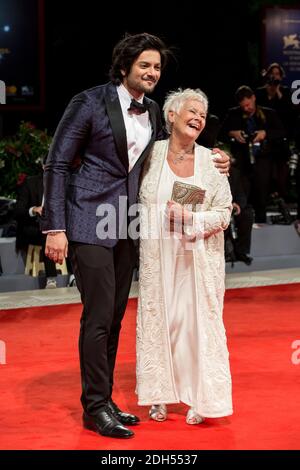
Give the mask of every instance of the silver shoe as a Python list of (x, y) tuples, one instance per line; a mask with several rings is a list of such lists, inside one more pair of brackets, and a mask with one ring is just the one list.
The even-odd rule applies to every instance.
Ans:
[(156, 421), (161, 422), (166, 420), (167, 418), (167, 408), (165, 404), (159, 404), (157, 405), (152, 405), (149, 411), (149, 414), (150, 418)]

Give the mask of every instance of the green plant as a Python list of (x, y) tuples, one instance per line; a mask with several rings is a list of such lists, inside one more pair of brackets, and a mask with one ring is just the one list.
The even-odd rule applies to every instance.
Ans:
[(16, 135), (8, 138), (3, 138), (0, 142), (0, 196), (15, 197), (18, 185), (22, 183), (27, 176), (34, 175), (41, 171), (41, 164), (43, 159), (48, 152), (52, 137), (48, 135), (47, 131), (37, 130), (32, 123), (22, 121)]

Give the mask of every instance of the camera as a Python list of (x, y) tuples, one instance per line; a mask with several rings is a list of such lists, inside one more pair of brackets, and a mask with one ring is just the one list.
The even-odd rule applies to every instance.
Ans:
[(256, 134), (256, 132), (254, 132), (250, 134), (248, 134), (244, 131), (242, 131), (242, 135), (244, 139), (245, 139), (247, 144), (252, 143), (255, 138)]
[(234, 206), (232, 211), (229, 225), (225, 232), (225, 261), (227, 262), (231, 262), (231, 266), (233, 267), (236, 260), (234, 245), (235, 240), (238, 238), (238, 234), (236, 224), (235, 217), (237, 213), (237, 208), (235, 207)]
[(230, 222), (230, 227), (232, 239), (235, 240), (238, 238), (237, 227), (236, 228), (235, 216), (237, 215), (237, 211), (238, 212), (236, 207), (233, 207)]
[(257, 154), (260, 149), (261, 144), (260, 143), (260, 142), (253, 143), (253, 141), (255, 138), (257, 133), (255, 132), (248, 134), (244, 132), (242, 134), (248, 145), (249, 149), (249, 154), (250, 162), (251, 164), (255, 164), (255, 159)]
[(278, 79), (277, 79), (271, 75), (266, 78), (266, 84), (275, 86), (279, 85), (281, 81)]

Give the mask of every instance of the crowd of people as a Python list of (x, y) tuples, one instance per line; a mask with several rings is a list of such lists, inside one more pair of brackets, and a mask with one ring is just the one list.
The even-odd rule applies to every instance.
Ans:
[[(230, 152), (232, 160), (229, 179), (234, 200), (234, 212), (233, 219), (236, 230), (234, 234), (233, 245), (234, 250), (227, 261), (239, 260), (251, 265), (252, 259), (249, 255), (250, 251), (251, 233), (253, 222), (259, 225), (267, 223), (267, 210), (268, 206), (280, 212), (281, 216), (274, 219), (279, 223), (290, 224), (293, 219), (289, 212), (287, 203), (296, 202), (297, 210), (295, 225), (298, 234), (300, 235), (300, 198), (300, 172), (297, 163), (300, 147), (299, 137), (300, 133), (300, 122), (299, 109), (293, 104), (289, 88), (283, 85), (284, 71), (280, 63), (271, 63), (263, 73), (263, 85), (254, 90), (246, 85), (242, 85), (236, 90), (235, 97), (237, 106), (229, 109), (222, 121), (216, 116), (210, 116), (205, 135), (200, 137), (199, 142), (205, 145), (211, 146), (213, 142), (220, 141), (226, 145)], [(294, 200), (297, 193), (297, 201)], [(232, 233), (230, 229), (226, 233)]]

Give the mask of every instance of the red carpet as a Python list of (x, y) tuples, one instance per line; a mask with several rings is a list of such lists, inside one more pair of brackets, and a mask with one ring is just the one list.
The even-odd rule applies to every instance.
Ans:
[(138, 407), (134, 393), (135, 381), (135, 326), (136, 300), (129, 301), (123, 328), (117, 366), (115, 399), (120, 406), (142, 417), (142, 423), (135, 428), (136, 436), (129, 440), (116, 440), (99, 436), (82, 428), (81, 424), (80, 385), (77, 342), (81, 306), (73, 305), (0, 311), (0, 339), (6, 343), (6, 364), (0, 364), (1, 407), (0, 412), (0, 449), (158, 449), (299, 449), (300, 430), (300, 365), (291, 363), (292, 353), (299, 359), (300, 355), (292, 349), (292, 343), (300, 338), (300, 284), (231, 290), (226, 293), (225, 316), (233, 379), (233, 391), (234, 413), (231, 417), (220, 419), (207, 419), (204, 424), (197, 426), (187, 426), (184, 419), (185, 405), (170, 406), (170, 419), (162, 424), (148, 420), (147, 409)]

